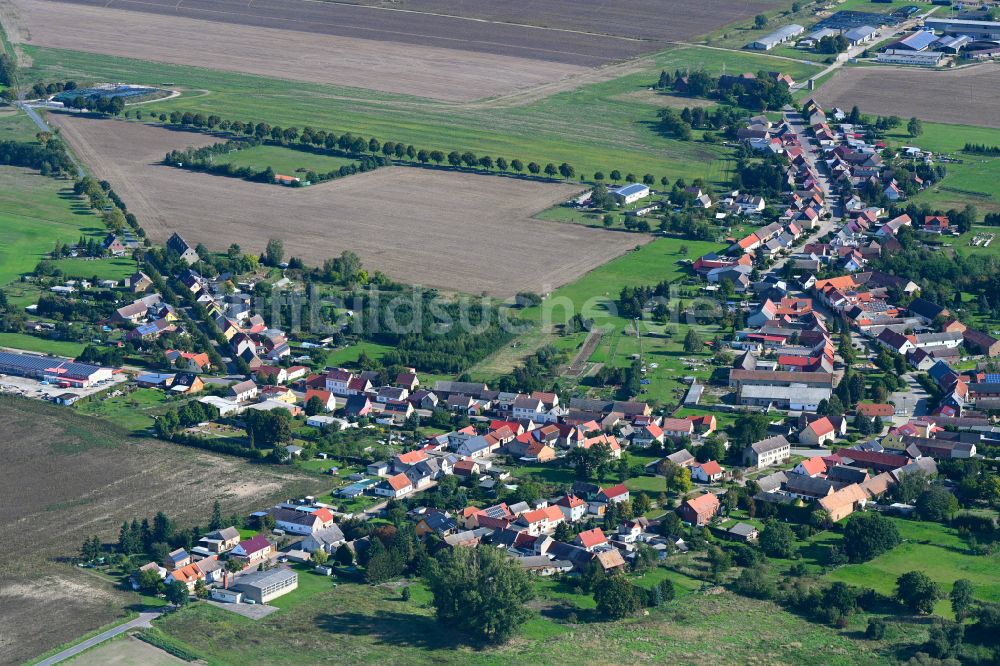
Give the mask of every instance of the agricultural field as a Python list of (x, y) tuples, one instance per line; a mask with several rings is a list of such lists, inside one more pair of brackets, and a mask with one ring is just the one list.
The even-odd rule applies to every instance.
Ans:
[[(989, 63), (953, 70), (933, 71), (922, 68), (888, 67), (843, 67), (815, 92), (815, 99), (826, 107), (838, 106), (848, 109), (857, 104), (864, 113), (899, 116), (906, 118), (915, 116), (924, 121), (1000, 128), (1000, 100), (995, 92), (1000, 86), (1000, 65)], [(930, 94), (913, 95), (914, 90), (934, 91)]]
[(114, 541), (121, 521), (165, 509), (183, 523), (203, 522), (214, 500), (219, 498), (226, 512), (239, 511), (298, 494), (315, 493), (324, 486), (318, 478), (286, 468), (255, 466), (241, 460), (151, 440), (130, 439), (128, 432), (116, 425), (38, 401), (0, 395), (0, 416), (5, 424), (5, 437), (0, 438), (0, 455), (4, 459), (5, 500), (0, 507), (0, 529), (9, 545), (0, 555), (0, 625), (6, 628), (0, 643), (1, 662), (18, 663), (120, 617), (140, 600), (137, 595), (120, 591), (105, 578), (66, 564), (84, 538), (96, 534), (106, 542)]
[(319, 173), (325, 173), (336, 170), (342, 166), (356, 164), (357, 160), (350, 158), (318, 154), (281, 146), (261, 145), (221, 155), (213, 156), (213, 162), (220, 164), (232, 164), (238, 167), (250, 167), (257, 171), (271, 167), (277, 174), (294, 175), (312, 171)]
[[(613, 623), (588, 622), (593, 606), (592, 596), (573, 593), (567, 584), (551, 580), (538, 580), (539, 597), (532, 605), (539, 613), (525, 625), (519, 637), (504, 647), (473, 650), (461, 634), (437, 624), (429, 607), (430, 593), (421, 583), (410, 583), (411, 600), (403, 601), (397, 585), (371, 587), (345, 581), (333, 586), (329, 580), (301, 571), (297, 590), (276, 601), (279, 611), (257, 622), (202, 603), (155, 621), (152, 632), (169, 643), (217, 664), (238, 664), (252, 660), (289, 664), (289, 636), (293, 636), (296, 662), (323, 663), (333, 656), (351, 663), (394, 661), (409, 664), (502, 664), (544, 661), (555, 663), (629, 663), (670, 661), (676, 663), (786, 663), (836, 665), (893, 663), (873, 647), (835, 630), (808, 622), (773, 605), (724, 593), (704, 594), (696, 591), (700, 582), (673, 572), (662, 572), (676, 582), (682, 601), (651, 611), (649, 615)], [(558, 620), (570, 611), (581, 619)], [(645, 576), (651, 579), (662, 573), (658, 570)]]
[(661, 69), (704, 69), (708, 72), (781, 70), (800, 80), (820, 70), (816, 65), (775, 58), (759, 53), (725, 51), (698, 47), (680, 47), (597, 71), (603, 73), (464, 104), (445, 104), (415, 97), (246, 75), (201, 68), (176, 66), (55, 49), (24, 46), (33, 66), (23, 74), (28, 80), (129, 81), (154, 85), (167, 80), (184, 93), (176, 98), (143, 105), (143, 112), (192, 111), (240, 120), (352, 133), (412, 144), (422, 149), (459, 150), (536, 162), (570, 163), (587, 178), (597, 170), (662, 176), (706, 179), (718, 183), (729, 176), (716, 160), (731, 151), (720, 145), (666, 138), (656, 130), (657, 95), (647, 89), (656, 82)]
[(129, 636), (104, 643), (99, 646), (85, 652), (68, 662), (73, 666), (128, 666), (132, 664), (142, 664), (146, 666), (181, 666), (186, 663), (182, 660), (139, 639)]
[[(506, 48), (507, 55), (462, 48), (484, 40), (427, 39), (418, 44), (381, 39), (386, 35), (322, 19), (310, 24), (321, 32), (295, 30), (305, 24), (267, 18), (263, 26), (201, 19), (171, 5), (169, 15), (44, 0), (16, 0), (18, 29), (11, 41), (124, 57), (134, 57), (182, 65), (203, 66), (209, 62), (215, 69), (415, 95), (452, 102), (481, 98), (578, 74), (607, 60), (601, 49), (606, 48), (624, 58), (635, 55), (641, 42), (569, 35), (552, 51), (563, 58), (535, 59), (529, 48)], [(352, 11), (349, 5), (296, 2), (295, 6), (321, 12), (330, 7)], [(410, 25), (400, 31), (413, 35), (415, 19), (410, 14), (383, 13)], [(333, 37), (321, 31), (325, 28), (344, 30), (348, 34)], [(581, 52), (574, 42), (597, 43)], [(533, 37), (537, 30), (514, 28)], [(165, 9), (151, 4), (142, 7)]]
[[(382, 3), (286, 2), (228, 3), (222, 8), (210, 0), (140, 3), (75, 0), (59, 3), (18, 0), (18, 18), (32, 43), (128, 56), (138, 51), (151, 60), (175, 61), (179, 52), (193, 65), (212, 59), (223, 69), (280, 68), (284, 76), (356, 77), (365, 81), (365, 88), (421, 84), (433, 86), (435, 74), (445, 95), (489, 96), (498, 90), (475, 91), (475, 85), (522, 87), (546, 76), (557, 79), (568, 70), (557, 66), (593, 67), (659, 50), (675, 39), (683, 41), (780, 4), (774, 0), (751, 2), (725, 0), (693, 7), (682, 1), (634, 0), (612, 6), (563, 0), (541, 6), (528, 0), (497, 5), (481, 0), (460, 5), (432, 0), (386, 6)], [(293, 56), (283, 47), (271, 54), (271, 40), (298, 45)]]
[[(237, 179), (190, 172), (158, 164), (167, 149), (209, 138), (142, 124), (52, 114), (53, 123), (98, 177), (108, 180), (129, 205), (153, 240), (162, 241), (177, 230), (190, 242), (221, 250), (237, 239), (247, 250), (263, 248), (269, 238), (283, 238), (287, 255), (299, 257), (313, 266), (348, 249), (358, 253), (369, 270), (378, 270), (406, 283), (506, 297), (521, 291), (543, 291), (563, 284), (648, 239), (530, 219), (533, 214), (579, 191), (581, 186), (420, 168), (386, 168), (302, 189), (270, 187)], [(566, 257), (558, 262), (548, 261), (553, 256)]]

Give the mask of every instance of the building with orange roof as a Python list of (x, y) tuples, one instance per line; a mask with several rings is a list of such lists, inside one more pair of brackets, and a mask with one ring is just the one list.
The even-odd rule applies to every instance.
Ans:
[(171, 584), (175, 582), (181, 582), (187, 587), (189, 592), (193, 592), (197, 580), (205, 578), (204, 574), (200, 567), (195, 562), (174, 570), (169, 573), (165, 580), (166, 584)]
[(607, 546), (608, 540), (600, 527), (580, 532), (574, 540), (574, 544), (583, 548), (589, 552), (594, 551), (597, 547)]
[(683, 521), (694, 526), (703, 526), (709, 523), (714, 516), (718, 513), (720, 506), (719, 500), (715, 494), (711, 493), (706, 493), (700, 496), (687, 500), (679, 507), (677, 511)]
[(792, 470), (796, 473), (811, 477), (816, 477), (826, 473), (827, 468), (826, 463), (821, 456), (816, 456), (802, 461)]
[(560, 522), (561, 523), (565, 521), (563, 513), (558, 506), (551, 505), (531, 511), (528, 511), (520, 515), (515, 522), (514, 525), (533, 536), (552, 534)]
[(836, 439), (836, 429), (828, 417), (823, 417), (812, 422), (799, 433), (799, 442), (811, 446), (822, 446)]
[(722, 479), (725, 473), (724, 470), (718, 462), (713, 460), (702, 463), (695, 463), (691, 469), (691, 476), (692, 480), (704, 483), (713, 483)]

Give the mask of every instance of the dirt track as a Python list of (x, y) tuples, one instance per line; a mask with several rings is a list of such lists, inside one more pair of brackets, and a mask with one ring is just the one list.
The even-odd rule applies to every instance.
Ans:
[(936, 71), (920, 68), (886, 67), (881, 66), (842, 68), (815, 93), (816, 100), (828, 107), (837, 106), (848, 109), (857, 104), (864, 113), (899, 116), (905, 118), (916, 116), (925, 121), (983, 126), (1000, 128), (1000, 64), (984, 64), (952, 71)]
[[(352, 31), (345, 37), (283, 29), (279, 27), (259, 27), (43, 0), (13, 0), (19, 38), (27, 44), (253, 74), (307, 82), (331, 84), (452, 101), (465, 101), (499, 95), (556, 81), (588, 70), (582, 65), (527, 58), (533, 54), (514, 48), (509, 56), (465, 50), (460, 42), (448, 47), (379, 41), (362, 32)], [(588, 58), (584, 65), (599, 64), (607, 58)]]
[(291, 189), (177, 169), (157, 164), (169, 149), (212, 141), (204, 136), (135, 123), (51, 114), (50, 119), (97, 176), (110, 182), (154, 240), (162, 240), (177, 230), (190, 242), (222, 250), (235, 240), (246, 250), (262, 250), (269, 238), (283, 238), (287, 254), (317, 265), (347, 249), (358, 253), (369, 270), (379, 270), (403, 282), (477, 294), (484, 293), (505, 297), (520, 291), (544, 292), (571, 281), (650, 237), (530, 219), (535, 213), (565, 199), (580, 189), (577, 185), (546, 183), (512, 178), (394, 166), (303, 189)]

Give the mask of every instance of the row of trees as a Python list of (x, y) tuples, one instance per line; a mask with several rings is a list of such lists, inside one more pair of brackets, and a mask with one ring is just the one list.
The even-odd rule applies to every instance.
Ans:
[(202, 129), (225, 131), (238, 136), (255, 137), (259, 140), (269, 139), (273, 142), (283, 145), (299, 144), (330, 149), (336, 148), (355, 155), (370, 153), (373, 158), (380, 153), (386, 159), (406, 160), (423, 164), (448, 165), (455, 168), (464, 168), (505, 173), (509, 171), (519, 175), (526, 173), (535, 176), (543, 175), (549, 178), (574, 179), (578, 173), (570, 163), (542, 163), (477, 154), (469, 150), (444, 152), (440, 150), (419, 149), (411, 144), (391, 141), (383, 142), (373, 136), (367, 139), (349, 133), (341, 134), (306, 127), (300, 130), (294, 127), (284, 128), (261, 122), (257, 123), (225, 120), (217, 116), (175, 111), (170, 114), (160, 114), (159, 119), (163, 122)]
[[(227, 162), (215, 162), (214, 157), (260, 145), (261, 141), (255, 138), (229, 140), (229, 141), (199, 148), (191, 148), (181, 151), (171, 151), (164, 157), (164, 163), (170, 165), (195, 171), (207, 172), (216, 175), (241, 178), (251, 181), (267, 183), (274, 183), (276, 174), (272, 167), (257, 169), (250, 166), (240, 166)], [(369, 171), (388, 164), (388, 159), (373, 155), (360, 155), (356, 163), (342, 165), (338, 169), (321, 173), (310, 170), (305, 175), (305, 181), (312, 183), (324, 182), (357, 173)], [(300, 180), (297, 185), (306, 184)]]

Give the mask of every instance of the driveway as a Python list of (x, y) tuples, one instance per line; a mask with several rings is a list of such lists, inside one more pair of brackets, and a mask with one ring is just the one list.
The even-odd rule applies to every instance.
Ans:
[(901, 425), (905, 423), (911, 418), (926, 415), (928, 411), (929, 395), (917, 381), (912, 373), (901, 376), (906, 381), (909, 388), (908, 392), (892, 392), (888, 399), (895, 404), (898, 412), (892, 419), (894, 424)]
[(150, 622), (165, 611), (164, 610), (146, 611), (140, 613), (139, 617), (92, 637), (37, 663), (36, 666), (48, 666), (62, 662), (114, 637), (134, 629), (147, 628), (151, 626)]

